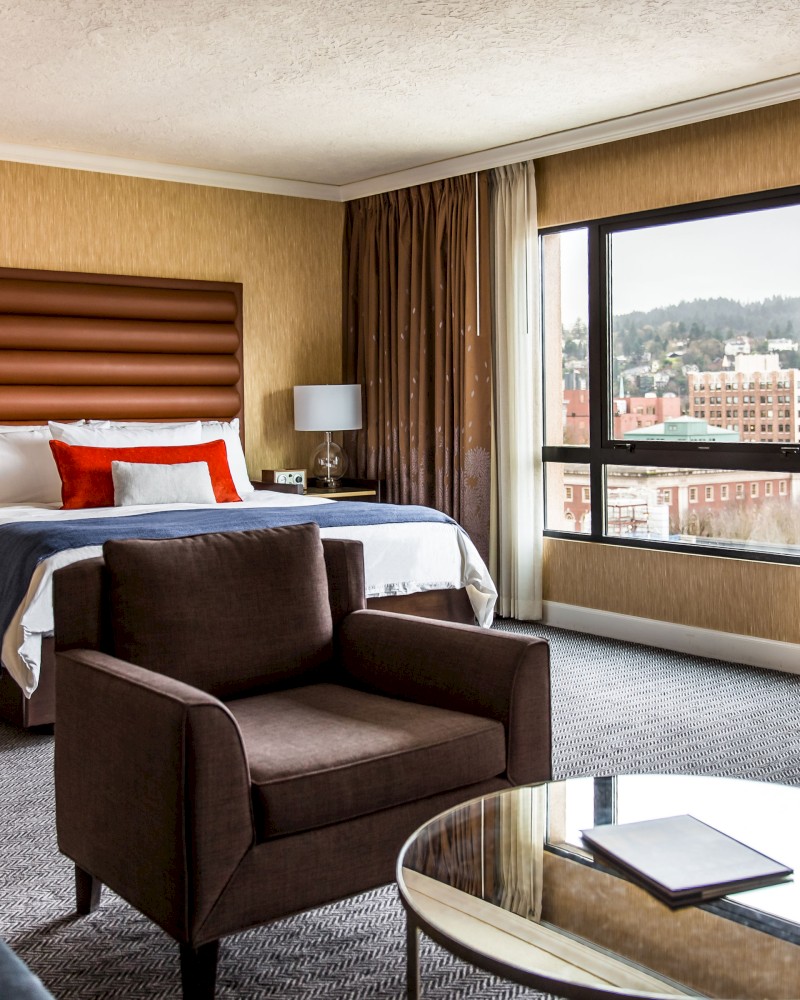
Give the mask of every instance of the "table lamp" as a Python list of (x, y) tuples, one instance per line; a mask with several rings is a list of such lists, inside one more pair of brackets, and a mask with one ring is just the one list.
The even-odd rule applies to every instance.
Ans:
[(361, 395), (361, 385), (307, 385), (294, 387), (294, 401), (295, 429), (302, 431), (325, 431), (325, 439), (316, 449), (311, 457), (310, 474), (329, 488), (336, 488), (347, 467), (347, 457), (343, 450), (330, 436), (333, 431), (355, 430), (362, 428)]

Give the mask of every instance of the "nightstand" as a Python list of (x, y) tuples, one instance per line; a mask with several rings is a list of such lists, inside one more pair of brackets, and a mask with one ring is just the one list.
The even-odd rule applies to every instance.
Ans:
[(323, 486), (309, 485), (305, 491), (305, 495), (326, 498), (336, 500), (344, 500), (374, 502), (381, 502), (381, 480), (376, 480), (343, 478), (337, 488), (333, 489)]

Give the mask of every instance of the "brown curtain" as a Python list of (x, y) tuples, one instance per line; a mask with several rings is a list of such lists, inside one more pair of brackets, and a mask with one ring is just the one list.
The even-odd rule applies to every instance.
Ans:
[[(356, 476), (383, 479), (389, 502), (422, 504), (439, 509), (460, 521), (483, 556), (488, 558), (490, 485), (491, 399), (491, 348), (489, 326), (479, 324), (477, 191), (475, 176), (468, 175), (358, 200), (348, 204), (345, 237), (345, 379), (362, 384), (365, 426), (346, 442)], [(478, 182), (485, 198), (485, 179)]]

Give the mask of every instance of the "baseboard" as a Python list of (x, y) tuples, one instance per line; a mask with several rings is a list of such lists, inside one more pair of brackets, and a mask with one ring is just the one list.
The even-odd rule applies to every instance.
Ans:
[(548, 601), (543, 601), (543, 622), (552, 626), (696, 655), (796, 674), (800, 674), (800, 645), (791, 643), (683, 625)]

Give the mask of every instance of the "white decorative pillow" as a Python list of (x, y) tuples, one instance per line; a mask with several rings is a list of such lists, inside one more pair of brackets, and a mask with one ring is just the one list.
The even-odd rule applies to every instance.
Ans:
[(201, 441), (204, 442), (221, 439), (225, 442), (229, 467), (237, 492), (243, 499), (254, 491), (249, 475), (239, 432), (239, 421), (237, 417), (229, 421), (201, 421)]
[(48, 423), (54, 439), (63, 440), (66, 444), (93, 447), (128, 447), (184, 445), (201, 443), (201, 428), (200, 421), (166, 425), (113, 425), (109, 422), (81, 425), (64, 424), (53, 422)]
[(0, 503), (7, 504), (42, 503), (57, 503), (61, 501), (61, 480), (50, 447), (51, 434), (47, 426), (0, 433)]
[(216, 500), (209, 469), (207, 462), (195, 462), (172, 464), (138, 463), (112, 461), (111, 470), (114, 487), (114, 502), (116, 506), (186, 503), (215, 504)]

